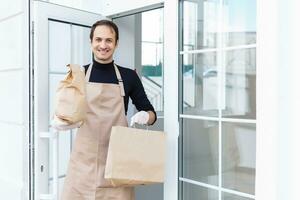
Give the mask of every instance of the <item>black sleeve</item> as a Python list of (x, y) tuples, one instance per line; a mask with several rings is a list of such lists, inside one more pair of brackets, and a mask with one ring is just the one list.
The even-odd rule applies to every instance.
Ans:
[(155, 115), (155, 119), (153, 123), (150, 125), (154, 124), (157, 119), (157, 117), (156, 113), (145, 92), (144, 88), (140, 79), (135, 71), (133, 71), (133, 79), (131, 82), (131, 88), (132, 88), (129, 94), (129, 95), (132, 100), (132, 102), (135, 106), (138, 111), (142, 111), (140, 110), (147, 111), (153, 111), (153, 112)]

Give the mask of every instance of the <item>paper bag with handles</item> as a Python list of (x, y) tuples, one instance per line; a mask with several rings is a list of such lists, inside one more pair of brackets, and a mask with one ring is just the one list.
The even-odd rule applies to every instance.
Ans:
[(113, 186), (129, 186), (149, 184), (157, 183), (161, 183), (164, 181), (164, 177), (166, 142), (166, 135), (164, 132), (139, 129), (119, 126), (113, 126), (111, 132), (106, 165), (104, 178), (110, 180)]

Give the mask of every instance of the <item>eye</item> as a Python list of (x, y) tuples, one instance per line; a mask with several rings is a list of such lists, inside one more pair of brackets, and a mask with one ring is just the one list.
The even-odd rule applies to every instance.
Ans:
[(96, 43), (97, 42), (101, 42), (101, 38), (95, 38)]

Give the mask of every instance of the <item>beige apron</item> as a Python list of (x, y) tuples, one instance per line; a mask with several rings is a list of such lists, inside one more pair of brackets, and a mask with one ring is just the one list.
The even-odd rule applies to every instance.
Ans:
[(89, 81), (92, 68), (92, 63), (88, 69), (86, 75), (86, 96), (88, 104), (86, 121), (78, 130), (71, 156), (65, 181), (61, 200), (134, 200), (134, 187), (119, 187), (113, 188), (109, 181), (104, 179), (104, 172), (110, 135), (111, 127), (115, 125), (127, 126), (127, 122), (125, 114), (123, 96), (125, 95), (123, 83), (118, 68), (114, 65), (119, 84), (95, 83)]

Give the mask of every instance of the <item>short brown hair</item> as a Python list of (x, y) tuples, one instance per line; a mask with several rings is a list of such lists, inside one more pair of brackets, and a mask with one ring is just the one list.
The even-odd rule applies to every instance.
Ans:
[(110, 27), (115, 33), (115, 35), (116, 43), (119, 39), (119, 33), (117, 25), (113, 22), (108, 20), (100, 20), (96, 22), (92, 25), (90, 33), (90, 40), (92, 41), (94, 34), (94, 32), (97, 26), (101, 26), (101, 25)]

